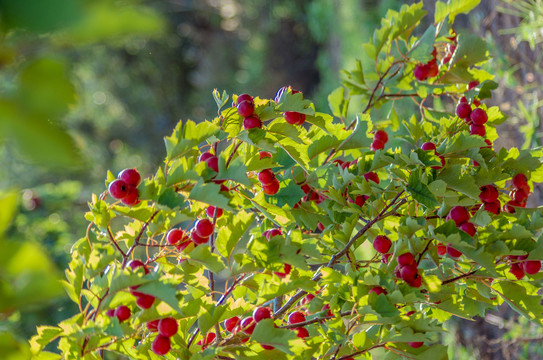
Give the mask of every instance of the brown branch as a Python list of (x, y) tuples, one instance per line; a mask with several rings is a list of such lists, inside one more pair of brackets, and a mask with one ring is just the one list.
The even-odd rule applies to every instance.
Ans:
[(154, 218), (159, 212), (159, 210), (156, 210), (150, 217), (148, 221), (145, 223), (135, 239), (134, 243), (133, 244), (123, 258), (123, 262), (121, 268), (123, 270), (126, 265), (127, 261), (131, 254), (138, 245), (143, 245), (139, 243), (139, 241), (143, 234), (151, 222)]
[(479, 270), (475, 270), (468, 273), (463, 274), (447, 280), (443, 280), (441, 285), (445, 285), (470, 276), (476, 273)]

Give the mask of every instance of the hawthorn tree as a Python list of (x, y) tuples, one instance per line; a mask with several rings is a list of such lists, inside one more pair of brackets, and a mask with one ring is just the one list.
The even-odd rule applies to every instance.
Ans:
[[(214, 91), (219, 116), (208, 122), (181, 121), (165, 140), (167, 158), (153, 176), (142, 178), (135, 168), (107, 175), (105, 192), (91, 198), (86, 235), (74, 244), (64, 287), (81, 312), (55, 326), (41, 326), (30, 344), (37, 358), (68, 358), (101, 359), (107, 351), (132, 358), (227, 359), (362, 359), (385, 353), (387, 358), (446, 359), (448, 349), (440, 343), (445, 321), (454, 316), (473, 318), (506, 302), (519, 313), (541, 326), (543, 307), (540, 303), (543, 216), (539, 209), (525, 207), (534, 182), (542, 178), (541, 150), (494, 149), (495, 126), (506, 119), (498, 108), (484, 105), (496, 85), (491, 75), (477, 66), (488, 60), (485, 42), (470, 33), (455, 33), (451, 26), (456, 15), (474, 8), (478, 1), (437, 2), (434, 23), (417, 37), (412, 34), (425, 13), (420, 3), (389, 12), (364, 49), (366, 58), (357, 62), (356, 70), (346, 71), (344, 85), (329, 95), (331, 114), (316, 112), (313, 103), (292, 87), (281, 88), (273, 101), (246, 94), (231, 97)], [(402, 120), (396, 115), (407, 102), (415, 103), (417, 112)], [(42, 350), (56, 339), (62, 356)], [(389, 109), (387, 119), (375, 119), (376, 109)], [(348, 108), (362, 103), (361, 111), (352, 118)]]

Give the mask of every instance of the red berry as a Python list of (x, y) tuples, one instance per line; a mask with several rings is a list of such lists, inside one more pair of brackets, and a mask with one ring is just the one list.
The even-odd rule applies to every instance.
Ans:
[(172, 317), (169, 317), (161, 319), (160, 320), (158, 324), (158, 330), (159, 334), (167, 337), (171, 337), (175, 335), (178, 331), (178, 325), (177, 321), (173, 318)]
[(383, 294), (387, 294), (387, 292), (384, 288), (377, 286), (369, 290), (368, 294), (375, 293), (376, 295)]
[(248, 335), (251, 335), (253, 332), (256, 326), (256, 322), (254, 321), (253, 317), (247, 317), (242, 320), (240, 324), (241, 330)]
[(156, 332), (158, 331), (158, 327), (159, 319), (157, 319), (147, 322), (147, 326), (148, 330), (152, 332)]
[(198, 162), (204, 162), (208, 160), (210, 158), (214, 156), (214, 155), (209, 152), (205, 152), (201, 154), (198, 159)]
[(125, 169), (120, 172), (117, 177), (122, 180), (127, 184), (136, 187), (140, 184), (141, 180), (141, 177), (138, 171), (134, 168), (135, 169)]
[(382, 258), (382, 262), (385, 264), (388, 264), (391, 256), (393, 255), (390, 253), (386, 254), (383, 254)]
[(264, 232), (263, 234), (266, 238), (268, 241), (275, 236), (279, 236), (283, 234), (282, 233), (280, 229), (272, 229)]
[(448, 220), (452, 219), (455, 223), (457, 227), (466, 222), (470, 220), (470, 215), (466, 208), (462, 206), (454, 206), (450, 211), (447, 217), (447, 221)]
[(117, 317), (120, 323), (130, 318), (131, 314), (131, 310), (127, 306), (121, 305), (123, 306), (119, 306), (115, 311), (115, 317)]
[(447, 245), (447, 254), (453, 258), (459, 258), (462, 254), (462, 253), (449, 245)]
[(147, 309), (151, 308), (154, 303), (155, 299), (155, 297), (154, 296), (139, 292), (133, 292), (133, 295), (135, 295), (137, 299), (136, 300), (136, 305), (142, 309)]
[(255, 309), (253, 313), (253, 318), (257, 323), (264, 319), (265, 319), (271, 318), (271, 310), (267, 307), (259, 307)]
[(254, 101), (253, 97), (247, 94), (242, 94), (237, 98), (236, 103), (236, 105), (239, 105), (241, 102), (246, 101), (254, 102)]
[(228, 319), (224, 321), (224, 325), (227, 331), (232, 332), (233, 330), (238, 324), (240, 320), (241, 319), (237, 316), (235, 316), (233, 317)]
[(127, 266), (134, 271), (138, 271), (136, 269), (140, 268), (138, 267), (143, 267), (144, 273), (148, 275), (149, 271), (146, 267), (144, 263), (138, 260), (132, 260), (128, 262)]
[(297, 332), (297, 337), (302, 338), (302, 339), (305, 338), (309, 337), (309, 333), (307, 329), (304, 327), (300, 327), (302, 328), (295, 328), (295, 329)]
[(512, 183), (515, 188), (522, 188), (529, 184), (527, 184), (527, 178), (525, 174), (523, 174), (519, 173), (521, 174), (516, 174), (512, 179)]
[(435, 77), (439, 74), (439, 70), (436, 59), (432, 59), (434, 60), (429, 61), (426, 65), (428, 69), (428, 76), (431, 77)]
[(243, 123), (244, 129), (247, 130), (255, 128), (260, 128), (262, 127), (262, 123), (260, 119), (257, 115), (251, 115), (251, 116), (244, 118)]
[(198, 236), (203, 237), (201, 238), (206, 238), (212, 235), (214, 231), (214, 226), (212, 222), (208, 219), (201, 219), (196, 222), (195, 226), (195, 230)]
[(474, 124), (479, 125), (483, 125), (488, 121), (488, 117), (486, 111), (480, 108), (476, 108), (471, 112), (470, 117), (470, 118), (473, 123)]
[(513, 263), (511, 266), (510, 271), (518, 280), (522, 279), (525, 275), (524, 269), (521, 267), (519, 263)]
[(262, 185), (269, 185), (273, 183), (276, 178), (275, 179), (275, 175), (271, 169), (264, 169), (258, 174), (258, 178)]
[(178, 243), (185, 238), (186, 238), (184, 231), (180, 229), (174, 228), (176, 229), (171, 229), (167, 234), (166, 239), (169, 245), (174, 245)]
[(290, 274), (292, 267), (290, 264), (284, 264), (283, 272), (274, 272), (274, 274), (281, 278), (285, 278), (288, 274)]
[(486, 130), (485, 125), (473, 124), (471, 124), (470, 127), (470, 134), (473, 135), (478, 135), (482, 137), (484, 137), (486, 134)]
[(532, 275), (538, 273), (541, 269), (541, 261), (539, 260), (527, 260), (522, 263), (522, 269), (523, 269), (525, 273)]
[(163, 335), (158, 335), (153, 341), (151, 347), (152, 351), (156, 354), (160, 356), (166, 355), (170, 350), (171, 348), (171, 342), (169, 337), (161, 336)]
[(430, 142), (426, 142), (421, 145), (421, 149), (425, 151), (428, 151), (433, 150), (435, 154), (436, 152), (436, 145), (434, 143)]
[(319, 222), (317, 225), (317, 229), (321, 231), (321, 232), (324, 231), (325, 227), (322, 223)]
[(306, 116), (306, 115), (301, 113), (295, 112), (285, 112), (284, 115), (286, 122), (293, 125), (301, 125), (305, 122)]
[(114, 317), (115, 315), (115, 309), (110, 309), (106, 311), (106, 316), (110, 317)]
[(307, 305), (310, 302), (315, 298), (315, 295), (311, 294), (307, 294), (301, 301), (301, 305), (303, 306)]
[(528, 200), (529, 195), (525, 190), (521, 189), (516, 189), (512, 191), (511, 191), (510, 195), (511, 199), (515, 201), (515, 202), (522, 203)]
[(472, 111), (471, 109), (471, 105), (465, 102), (461, 102), (457, 105), (456, 110), (456, 114), (459, 118), (463, 119), (467, 119), (469, 118)]
[(493, 145), (491, 141), (488, 139), (483, 140), (485, 141), (485, 143), (489, 146), (481, 147), (483, 148), (487, 148), (492, 149), (492, 145)]
[(216, 334), (214, 332), (210, 332), (204, 337), (203, 342), (199, 342), (203, 345), (204, 348), (208, 345), (212, 343), (216, 338)]
[(426, 80), (429, 76), (429, 72), (430, 70), (428, 66), (424, 64), (419, 64), (415, 66), (414, 73), (415, 78), (419, 81), (423, 81)]
[(260, 344), (264, 350), (271, 350), (275, 349), (275, 347), (270, 345), (262, 344)]
[(209, 237), (200, 237), (195, 229), (192, 229), (190, 233), (191, 239), (194, 244), (197, 245), (203, 244), (208, 242), (209, 241)]
[(124, 180), (119, 179), (112, 181), (109, 185), (108, 190), (111, 196), (116, 199), (122, 199), (127, 196), (128, 192), (128, 186)]
[(469, 222), (466, 222), (459, 226), (460, 229), (468, 234), (473, 237), (476, 233), (476, 229), (473, 223)]
[(385, 144), (388, 142), (388, 135), (386, 131), (382, 130), (379, 130), (375, 132), (373, 139), (374, 141), (377, 140), (381, 141), (384, 145)]
[(419, 348), (423, 346), (424, 344), (424, 342), (408, 342), (408, 345), (413, 348)]
[(474, 88), (479, 85), (479, 81), (475, 80), (470, 82), (469, 81), (467, 88), (468, 90), (472, 90), (470, 89)]
[(305, 322), (306, 320), (305, 315), (301, 312), (298, 311), (291, 313), (288, 318), (288, 322), (291, 324), (295, 324)]
[(418, 270), (416, 266), (417, 265), (406, 265), (401, 267), (400, 270), (400, 278), (407, 282), (413, 282), (417, 276), (418, 274)]
[(237, 109), (239, 114), (243, 117), (248, 117), (254, 114), (255, 108), (255, 103), (251, 101), (246, 100), (239, 103), (238, 102)]
[(262, 188), (265, 194), (268, 195), (275, 195), (279, 191), (280, 185), (279, 181), (277, 179), (273, 179), (275, 180), (271, 183), (267, 185), (263, 185)]
[(123, 204), (130, 206), (131, 206), (135, 205), (139, 203), (139, 193), (137, 188), (133, 186), (128, 185), (128, 190), (126, 196), (121, 200)]
[(261, 161), (264, 158), (271, 158), (272, 156), (273, 155), (269, 152), (264, 151), (260, 151), (259, 153), (260, 159)]
[(443, 156), (439, 156), (440, 162), (441, 160), (441, 165), (436, 165), (430, 167), (433, 169), (440, 169), (444, 167), (446, 163), (446, 162)]
[(217, 172), (219, 171), (218, 162), (218, 158), (215, 156), (211, 156), (205, 161), (208, 167), (214, 171)]
[(413, 281), (407, 282), (411, 287), (419, 288), (422, 284), (422, 277), (417, 274), (417, 275)]
[(222, 216), (223, 214), (223, 209), (214, 207), (215, 206), (210, 206), (206, 208), (206, 215), (211, 218), (213, 218), (216, 211), (216, 217), (218, 218)]
[(412, 253), (408, 252), (398, 256), (397, 261), (399, 265), (399, 266), (412, 265), (416, 265), (415, 259)]
[(369, 172), (365, 174), (364, 173), (364, 177), (367, 182), (372, 181), (378, 184), (379, 184), (380, 181), (378, 175), (374, 172)]
[(383, 149), (385, 147), (385, 143), (380, 140), (376, 139), (374, 139), (370, 147), (371, 149), (371, 151), (375, 151)]
[(495, 200), (497, 201), (486, 203), (484, 203), (484, 210), (491, 213), (498, 215), (501, 211), (501, 204), (499, 200)]
[(388, 237), (383, 235), (378, 235), (373, 242), (373, 246), (376, 251), (382, 254), (383, 254), (387, 253), (390, 249), (392, 245), (391, 241)]
[(478, 197), (485, 203), (489, 203), (493, 202), (497, 200), (499, 196), (499, 193), (497, 189), (494, 185), (485, 185), (480, 188), (481, 192)]
[(438, 255), (442, 256), (446, 254), (446, 246), (442, 244), (438, 244), (437, 247), (437, 251)]
[(355, 197), (354, 203), (357, 205), (361, 207), (363, 206), (369, 197), (370, 196), (364, 195), (359, 195)]

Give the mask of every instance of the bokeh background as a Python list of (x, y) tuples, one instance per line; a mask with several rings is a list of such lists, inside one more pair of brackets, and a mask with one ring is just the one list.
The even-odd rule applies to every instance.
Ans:
[[(232, 93), (248, 93), (271, 99), (280, 86), (291, 85), (315, 102), (317, 110), (328, 111), (327, 95), (341, 83), (341, 69), (354, 67), (354, 60), (361, 56), (362, 44), (367, 41), (389, 9), (397, 9), (408, 0), (71, 0), (0, 0), (0, 357), (11, 360), (31, 358), (27, 342), (39, 325), (55, 324), (78, 311), (65, 295), (61, 283), (72, 243), (85, 236), (87, 225), (84, 217), (91, 194), (104, 192), (106, 171), (117, 172), (128, 167), (136, 167), (146, 176), (156, 169), (165, 155), (163, 139), (180, 119), (205, 120), (215, 117), (216, 106), (211, 93), (214, 88)], [(457, 17), (455, 28), (476, 32), (489, 41), (492, 59), (486, 70), (496, 74), (500, 86), (489, 101), (493, 105), (499, 105), (509, 118), (499, 130), (500, 136), (497, 147), (539, 147), (542, 141), (543, 91), (542, 47), (543, 31), (543, 0), (484, 0), (471, 14)], [(451, 344), (450, 359), (543, 359), (543, 331), (504, 307), (476, 321), (453, 320), (444, 341)], [(532, 196), (531, 206), (543, 205), (541, 189)], [(424, 1), (426, 9), (432, 14), (435, 1)]]

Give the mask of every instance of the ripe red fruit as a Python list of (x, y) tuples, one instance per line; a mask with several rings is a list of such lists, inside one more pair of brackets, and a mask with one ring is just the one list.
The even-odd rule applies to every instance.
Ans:
[(118, 179), (111, 182), (108, 187), (108, 190), (111, 196), (116, 199), (123, 199), (128, 193), (128, 186), (125, 181), (121, 180), (122, 179)]
[(430, 167), (433, 169), (440, 169), (444, 167), (446, 163), (446, 162), (443, 156), (439, 156), (440, 162), (441, 160), (441, 165), (436, 165)]
[(186, 238), (184, 231), (180, 229), (174, 228), (176, 229), (171, 229), (167, 234), (166, 239), (169, 245), (174, 245), (178, 243), (183, 239)]
[(262, 344), (260, 344), (264, 350), (271, 350), (275, 349), (275, 347), (270, 345)]
[(369, 290), (368, 294), (375, 293), (376, 295), (383, 294), (387, 294), (387, 292), (384, 288), (377, 286)]
[(379, 235), (374, 239), (373, 244), (374, 249), (378, 252), (382, 254), (383, 254), (387, 253), (390, 249), (392, 245), (391, 241), (388, 237), (383, 235)]
[(526, 186), (527, 184), (527, 178), (525, 174), (519, 173), (520, 174), (516, 174), (512, 179), (512, 183), (515, 188), (522, 188)]
[(446, 251), (447, 249), (447, 254), (453, 258), (459, 258), (462, 254), (461, 252), (452, 247), (448, 245), (447, 246)]
[(486, 130), (485, 125), (481, 125), (472, 123), (470, 126), (470, 134), (473, 135), (478, 135), (482, 137), (484, 137), (486, 134)]
[(216, 156), (212, 156), (205, 160), (205, 161), (208, 167), (216, 172), (220, 171), (219, 170), (218, 165), (218, 159)]
[(423, 346), (424, 342), (408, 342), (408, 345), (413, 348), (419, 348)]
[(281, 278), (285, 278), (288, 274), (290, 274), (292, 267), (290, 264), (284, 264), (284, 267), (283, 272), (274, 272), (274, 274)]
[(276, 179), (270, 183), (270, 184), (262, 186), (263, 192), (267, 195), (275, 195), (279, 191), (280, 185), (279, 181)]
[(317, 225), (317, 229), (321, 231), (321, 232), (324, 231), (325, 227), (322, 223), (319, 222)]
[(359, 195), (355, 197), (354, 203), (360, 207), (362, 207), (369, 198), (369, 196), (365, 195)]
[(417, 274), (417, 275), (413, 281), (410, 282), (406, 282), (412, 287), (419, 288), (422, 284), (422, 277)]
[(245, 101), (254, 102), (254, 101), (253, 97), (247, 94), (242, 94), (237, 98), (236, 103), (236, 105), (238, 105), (242, 102)]
[(216, 334), (213, 332), (209, 332), (204, 338), (198, 342), (198, 345), (201, 345), (204, 349), (216, 339)]
[(509, 272), (513, 274), (518, 280), (522, 279), (525, 275), (524, 269), (523, 269), (519, 263), (514, 263), (512, 264)]
[(271, 158), (272, 156), (273, 155), (269, 152), (264, 151), (260, 151), (259, 154), (260, 160), (262, 160), (264, 158)]
[(416, 264), (413, 254), (409, 252), (399, 255), (397, 261), (399, 265), (399, 266), (412, 265)]
[(495, 185), (485, 185), (480, 188), (481, 192), (478, 197), (485, 203), (489, 203), (493, 202), (497, 200), (499, 196), (499, 193)]
[(461, 102), (457, 105), (456, 110), (456, 114), (459, 118), (463, 119), (467, 119), (470, 117), (471, 111), (472, 113), (471, 106), (466, 102)]
[(156, 332), (158, 331), (158, 327), (159, 319), (157, 319), (147, 322), (147, 326), (148, 330), (152, 332)]
[(243, 123), (244, 129), (247, 130), (255, 128), (260, 128), (262, 127), (262, 123), (260, 119), (257, 115), (251, 115), (251, 116), (244, 118)]
[(521, 189), (514, 189), (510, 194), (511, 199), (512, 199), (516, 202), (520, 203), (524, 202), (528, 199), (529, 195), (525, 190)]
[(486, 203), (484, 203), (484, 210), (488, 212), (490, 212), (497, 215), (501, 212), (501, 204), (499, 200), (495, 200), (497, 201)]
[(470, 117), (470, 118), (473, 122), (473, 124), (479, 125), (483, 125), (488, 121), (488, 117), (486, 111), (480, 108), (476, 108), (471, 112)]
[(436, 149), (436, 145), (434, 143), (430, 142), (426, 142), (422, 144), (421, 147), (422, 150), (427, 151), (434, 150), (435, 153)]
[(277, 236), (283, 235), (280, 229), (272, 229), (270, 230), (266, 230), (263, 234), (266, 238), (269, 241), (272, 237)]
[(286, 122), (293, 125), (301, 125), (305, 122), (306, 116), (306, 115), (301, 113), (295, 112), (285, 112), (284, 115)]
[(307, 305), (310, 302), (315, 298), (315, 295), (311, 294), (307, 294), (301, 301), (301, 305), (303, 306)]
[(400, 270), (400, 278), (409, 283), (414, 281), (418, 274), (418, 270), (416, 266), (411, 264), (412, 265), (406, 265), (401, 267)]
[(375, 151), (383, 149), (385, 147), (385, 143), (380, 140), (376, 139), (374, 139), (370, 147), (371, 151)]
[(539, 260), (527, 260), (521, 263), (523, 269), (525, 273), (532, 275), (538, 273), (541, 269), (541, 261)]
[(141, 177), (139, 173), (136, 169), (124, 169), (119, 173), (117, 177), (122, 180), (128, 185), (130, 185), (136, 187), (140, 184), (141, 180)]
[(439, 74), (439, 70), (436, 59), (432, 59), (434, 60), (429, 61), (426, 65), (428, 69), (428, 76), (430, 77), (434, 77), (438, 75)]
[(419, 81), (423, 81), (426, 80), (429, 76), (429, 72), (430, 70), (428, 66), (424, 64), (419, 64), (415, 66), (414, 73), (415, 78)]
[(114, 317), (115, 315), (115, 309), (110, 309), (106, 311), (106, 316), (110, 317)]
[(466, 208), (462, 206), (454, 206), (450, 211), (446, 219), (448, 220), (452, 219), (455, 222), (456, 226), (460, 226), (462, 224), (470, 220), (470, 215)]
[(255, 109), (255, 105), (253, 101), (246, 100), (238, 103), (237, 106), (238, 113), (243, 117), (248, 117), (254, 114)]
[(144, 263), (138, 260), (132, 260), (128, 262), (127, 266), (134, 271), (138, 271), (136, 269), (140, 268), (138, 267), (143, 267), (145, 275), (146, 274), (150, 273), (149, 272)]
[(123, 204), (130, 206), (136, 205), (139, 201), (139, 193), (137, 188), (129, 185), (127, 185), (127, 193), (125, 197), (121, 200)]
[(275, 179), (275, 175), (271, 169), (264, 169), (258, 174), (258, 178), (262, 185), (269, 185), (273, 183), (276, 178)]
[(253, 313), (253, 318), (257, 323), (264, 319), (272, 318), (271, 317), (271, 310), (267, 307), (259, 307), (255, 309)]
[(473, 237), (476, 233), (476, 229), (473, 223), (469, 222), (466, 222), (459, 226), (460, 229), (468, 234)]
[(288, 322), (291, 324), (295, 324), (305, 322), (306, 320), (305, 315), (301, 312), (298, 311), (291, 313), (288, 318)]
[(256, 326), (256, 322), (254, 321), (253, 317), (247, 317), (242, 320), (240, 324), (241, 330), (248, 335), (250, 335), (253, 333)]
[(374, 172), (369, 172), (365, 174), (364, 173), (364, 177), (367, 182), (372, 181), (378, 184), (379, 184), (380, 181), (378, 175)]
[(235, 316), (233, 317), (228, 319), (224, 321), (224, 326), (227, 331), (232, 332), (233, 330), (238, 324), (240, 320), (241, 319), (237, 316)]
[(205, 152), (201, 154), (198, 159), (198, 162), (205, 162), (210, 158), (214, 157), (214, 155), (209, 152)]
[(388, 264), (391, 256), (393, 255), (390, 253), (386, 254), (383, 254), (382, 258), (382, 262), (385, 264)]
[(194, 227), (197, 234), (199, 236), (203, 238), (207, 238), (213, 234), (214, 230), (214, 226), (212, 222), (208, 219), (201, 219), (196, 222), (195, 227)]
[(297, 332), (297, 337), (302, 338), (302, 339), (305, 338), (309, 337), (309, 333), (307, 329), (305, 327), (301, 327), (299, 328), (295, 328), (295, 329)]
[(437, 247), (437, 251), (438, 255), (443, 256), (446, 254), (446, 246), (442, 244), (438, 244)]
[(216, 217), (218, 218), (222, 216), (223, 214), (223, 209), (219, 208), (215, 208), (214, 206), (208, 206), (206, 210), (206, 215), (211, 218), (213, 218), (216, 211)]
[(379, 130), (374, 133), (373, 141), (378, 140), (385, 144), (388, 142), (388, 134), (383, 130)]
[(139, 308), (143, 309), (147, 309), (151, 308), (154, 303), (155, 299), (155, 297), (154, 296), (139, 292), (132, 292), (136, 297), (136, 304)]
[(117, 308), (114, 315), (118, 318), (119, 322), (122, 322), (130, 318), (131, 314), (131, 309), (126, 306), (122, 305)]
[(171, 342), (169, 337), (161, 336), (163, 335), (158, 335), (153, 341), (151, 345), (151, 348), (154, 353), (160, 356), (166, 355), (170, 350), (171, 348)]
[(173, 318), (172, 317), (168, 317), (166, 318), (160, 319), (157, 329), (158, 329), (159, 334), (167, 337), (171, 337), (177, 333), (178, 329), (178, 325), (177, 321)]
[(209, 241), (209, 237), (202, 237), (197, 233), (196, 229), (192, 229), (190, 233), (190, 235), (192, 242), (196, 245), (198, 245), (206, 243)]

